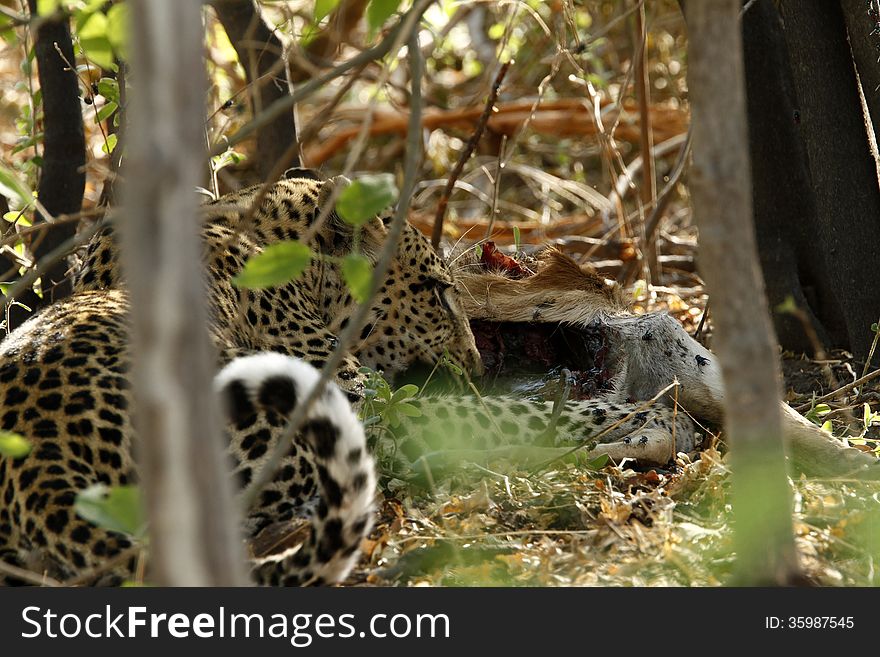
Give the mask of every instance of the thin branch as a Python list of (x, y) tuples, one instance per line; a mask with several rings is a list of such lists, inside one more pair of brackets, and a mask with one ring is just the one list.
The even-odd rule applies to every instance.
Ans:
[(833, 399), (863, 384), (880, 377), (880, 368), (847, 384), (825, 395), (795, 407), (794, 410), (800, 413), (810, 410), (814, 404), (822, 403)]
[(40, 259), (36, 266), (27, 272), (9, 288), (4, 296), (4, 303), (8, 303), (20, 295), (24, 291), (30, 288), (37, 279), (41, 277), (55, 265), (69, 255), (76, 249), (89, 241), (104, 224), (104, 220), (96, 222), (91, 226), (81, 231), (76, 235), (68, 239)]
[(106, 208), (93, 208), (76, 213), (60, 215), (51, 222), (42, 222), (29, 226), (21, 227), (20, 230), (13, 231), (5, 237), (0, 240), (0, 247), (14, 244), (22, 238), (32, 234), (46, 230), (65, 223), (77, 222), (83, 218), (96, 216), (104, 214)]
[(0, 573), (4, 574), (37, 586), (45, 586), (56, 587), (63, 586), (63, 583), (46, 575), (42, 575), (16, 566), (0, 560)]
[(421, 85), (423, 64), (418, 43), (417, 29), (413, 28), (410, 34), (408, 51), (411, 71), (411, 102), (410, 127), (407, 137), (407, 149), (404, 166), (404, 177), (399, 202), (387, 235), (385, 244), (375, 266), (368, 295), (365, 301), (358, 306), (350, 320), (338, 338), (338, 345), (323, 367), (319, 380), (305, 400), (297, 406), (284, 433), (275, 445), (266, 462), (244, 493), (244, 507), (249, 508), (265, 485), (273, 479), (282, 460), (288, 453), (294, 437), (304, 424), (309, 409), (335, 374), (366, 321), (376, 293), (381, 286), (397, 250), (397, 246), (405, 225), (408, 211), (415, 186), (421, 154), (421, 116), (422, 106)]
[(473, 133), (468, 141), (447, 181), (446, 186), (439, 200), (433, 228), (432, 244), (435, 249), (439, 248), (440, 241), (449, 198), (458, 178), (481, 138), (498, 96), (500, 86), (507, 72), (513, 61), (511, 60), (501, 65), (492, 85), (486, 104)]

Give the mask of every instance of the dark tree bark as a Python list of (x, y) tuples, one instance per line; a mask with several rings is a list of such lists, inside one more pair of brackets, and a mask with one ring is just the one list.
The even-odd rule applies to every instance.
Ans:
[[(289, 95), (285, 65), (274, 72), (274, 80), (260, 80), (276, 66), (283, 51), (283, 45), (262, 19), (252, 0), (212, 0), (212, 4), (237, 53), (251, 87), (251, 103), (255, 115), (280, 98)], [(259, 129), (257, 139), (258, 170), (262, 179), (266, 179), (276, 163), (290, 146), (297, 140), (293, 111), (283, 114)], [(300, 166), (300, 158), (296, 157), (289, 166)]]
[(816, 311), (837, 346), (848, 347), (859, 361), (865, 359), (873, 337), (870, 327), (880, 316), (880, 286), (876, 285), (875, 246), (880, 240), (880, 195), (875, 162), (870, 150), (857, 80), (840, 5), (834, 2), (801, 2), (797, 0), (780, 0), (779, 4), (799, 108), (799, 131), (807, 151), (818, 216), (815, 233), (798, 225), (788, 227), (812, 242), (812, 258), (824, 258), (828, 275), (827, 284), (836, 296), (845, 326), (840, 328), (833, 316), (837, 311), (823, 299)]
[[(818, 213), (807, 153), (799, 131), (799, 110), (781, 20), (772, 0), (760, 0), (750, 5), (743, 18), (744, 55), (749, 122), (749, 144), (752, 169), (754, 215), (759, 252), (769, 304), (773, 309), (791, 295), (813, 325), (823, 345), (848, 345), (845, 321), (816, 237), (818, 230)], [(789, 313), (772, 313), (774, 325), (781, 346), (790, 351), (812, 353), (813, 348), (800, 321)]]
[(880, 13), (875, 2), (867, 3), (863, 0), (840, 0), (849, 38), (850, 45), (862, 87), (866, 105), (875, 131), (880, 123), (880, 33), (877, 28), (880, 23)]
[[(85, 142), (77, 77), (65, 61), (75, 63), (69, 23), (65, 17), (41, 22), (35, 34), (35, 54), (42, 97), (44, 136), (42, 156), (43, 160), (38, 187), (38, 199), (52, 216), (80, 212), (85, 185)], [(42, 278), (43, 300), (29, 290), (17, 300), (34, 310), (70, 294), (72, 288), (65, 276), (68, 264), (63, 260), (47, 270)], [(34, 256), (38, 259), (58, 247), (76, 233), (76, 223), (68, 222), (49, 229), (33, 251)], [(31, 314), (14, 305), (10, 310), (10, 325), (15, 328)], [(35, 16), (37, 0), (27, 0), (31, 13)]]

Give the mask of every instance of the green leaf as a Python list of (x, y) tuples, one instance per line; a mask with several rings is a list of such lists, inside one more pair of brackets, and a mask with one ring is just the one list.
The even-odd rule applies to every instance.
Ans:
[(374, 175), (363, 176), (352, 183), (341, 192), (336, 204), (336, 211), (344, 221), (354, 226), (362, 225), (392, 204), (398, 198), (398, 191), (394, 182), (394, 177), (390, 174), (378, 174)]
[(22, 458), (31, 452), (33, 446), (30, 441), (22, 436), (14, 433), (4, 431), (0, 431), (0, 455), (14, 459)]
[(113, 50), (108, 35), (108, 20), (106, 15), (97, 11), (87, 15), (78, 23), (77, 35), (81, 46), (86, 56), (97, 65), (107, 70), (112, 70), (116, 68), (113, 56)]
[(129, 11), (127, 3), (114, 4), (107, 12), (107, 21), (106, 36), (114, 52), (122, 59), (127, 59), (127, 51), (129, 28)]
[(96, 118), (96, 123), (102, 122), (108, 118), (119, 106), (114, 102), (107, 102), (98, 112)]
[(824, 431), (829, 434), (833, 435), (833, 428), (831, 420), (828, 420), (821, 425), (821, 430)]
[(515, 248), (515, 252), (519, 253), (521, 244), (521, 237), (520, 230), (518, 226), (514, 225), (513, 228), (513, 233)]
[(211, 159), (213, 170), (216, 172), (230, 165), (237, 164), (246, 159), (246, 155), (230, 149), (217, 156), (215, 156)]
[(340, 0), (315, 0), (315, 3), (313, 15), (313, 22), (316, 24), (320, 23), (326, 16), (334, 10), (339, 3)]
[(797, 312), (798, 308), (793, 296), (788, 295), (783, 301), (774, 308), (775, 312), (782, 314), (791, 314)]
[(418, 394), (419, 390), (418, 386), (411, 384), (406, 384), (395, 391), (391, 399), (391, 403), (401, 402), (404, 400), (413, 398)]
[(363, 303), (368, 299), (369, 295), (373, 269), (372, 264), (365, 256), (359, 254), (351, 253), (343, 259), (341, 267), (342, 276), (350, 290), (352, 297), (359, 303)]
[(398, 414), (410, 417), (421, 417), (422, 413), (421, 409), (409, 403), (405, 402), (402, 402), (395, 405), (395, 409)]
[(610, 457), (606, 454), (601, 454), (587, 463), (587, 468), (594, 470), (600, 470), (606, 466), (610, 462)]
[(14, 224), (25, 227), (28, 227), (32, 225), (30, 221), (24, 215), (21, 211), (11, 211), (3, 214), (3, 219), (8, 222)]
[(106, 142), (102, 146), (102, 151), (110, 155), (114, 150), (118, 142), (118, 136), (116, 133), (112, 133), (107, 136)]
[(250, 258), (241, 273), (232, 279), (233, 284), (238, 287), (255, 289), (268, 288), (286, 283), (299, 277), (305, 270), (311, 262), (313, 255), (309, 247), (298, 241), (281, 241), (266, 247), (263, 252)]
[(0, 163), (0, 194), (11, 200), (18, 200), (22, 208), (29, 206), (33, 200), (33, 193), (25, 184), (20, 181), (16, 173), (11, 169)]
[(104, 97), (108, 101), (118, 103), (120, 99), (119, 86), (117, 81), (111, 78), (105, 78), (100, 79), (98, 82), (98, 93)]
[(75, 502), (75, 510), (79, 516), (105, 529), (135, 536), (139, 535), (144, 526), (145, 522), (143, 515), (139, 489), (135, 486), (120, 486), (108, 487), (103, 484), (97, 484), (81, 491), (77, 494)]
[(474, 251), (478, 261), (482, 260), (483, 250), (481, 244), (475, 244), (474, 247)]
[(373, 36), (384, 24), (389, 17), (396, 12), (401, 0), (371, 0), (366, 11), (370, 35)]
[(60, 0), (37, 0), (37, 15), (44, 16), (51, 14), (59, 9), (61, 3)]
[(505, 29), (505, 23), (496, 23), (491, 25), (487, 32), (487, 36), (491, 39), (496, 41), (500, 39), (504, 35)]

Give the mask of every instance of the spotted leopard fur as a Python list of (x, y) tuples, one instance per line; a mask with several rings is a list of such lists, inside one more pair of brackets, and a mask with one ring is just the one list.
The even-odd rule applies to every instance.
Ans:
[[(299, 438), (310, 450), (316, 475), (319, 501), (311, 518), (309, 536), (302, 546), (262, 561), (255, 567), (255, 578), (260, 582), (275, 585), (308, 585), (339, 581), (346, 576), (354, 564), (361, 539), (372, 528), (375, 479), (373, 459), (368, 453), (363, 426), (354, 413), (347, 398), (336, 385), (331, 383), (311, 406)], [(306, 398), (317, 383), (320, 375), (315, 368), (300, 360), (269, 352), (235, 359), (216, 376), (215, 384), (237, 426), (247, 425), (260, 412), (272, 412), (286, 419), (294, 411), (299, 400)], [(279, 478), (284, 480), (290, 472), (282, 472)]]
[[(104, 531), (76, 516), (73, 508), (76, 492), (93, 484), (115, 485), (136, 482), (129, 384), (128, 297), (118, 271), (113, 231), (105, 228), (91, 243), (74, 295), (41, 311), (0, 342), (0, 430), (18, 433), (33, 441), (34, 449), (23, 459), (0, 458), (0, 558), (64, 581), (112, 559), (131, 544), (127, 536)], [(272, 185), (250, 222), (245, 220), (259, 189), (255, 187), (222, 198), (204, 207), (203, 232), (211, 334), (221, 367), (240, 357), (268, 351), (323, 366), (354, 306), (336, 262), (352, 248), (352, 231), (332, 212), (319, 228), (313, 224), (336, 182), (296, 176)], [(407, 225), (389, 271), (370, 312), (369, 321), (336, 376), (336, 383), (352, 397), (358, 397), (362, 387), (361, 364), (393, 373), (419, 361), (433, 363), (445, 354), (472, 369), (480, 361), (448, 269), (419, 232)], [(265, 486), (246, 518), (245, 530), (252, 537), (268, 526), (300, 517), (316, 498), (318, 522), (337, 492), (359, 487), (358, 479), (344, 480), (316, 452), (314, 439), (305, 434), (296, 439), (273, 480)], [(321, 253), (298, 280), (266, 290), (239, 291), (230, 282), (250, 257), (277, 240), (298, 238), (310, 230)], [(362, 517), (341, 529), (341, 545), (317, 543), (302, 555), (316, 555), (321, 564), (301, 563), (303, 557), (282, 558), (255, 571), (265, 583), (334, 582), (345, 575), (352, 545), (369, 529)], [(233, 472), (244, 487), (265, 464), (286, 423), (286, 415), (271, 408), (258, 408), (256, 413), (237, 414), (227, 429)], [(377, 218), (361, 228), (360, 251), (373, 259), (385, 243), (386, 225)], [(334, 534), (334, 517), (328, 515), (323, 526)], [(337, 487), (323, 480), (331, 472)]]

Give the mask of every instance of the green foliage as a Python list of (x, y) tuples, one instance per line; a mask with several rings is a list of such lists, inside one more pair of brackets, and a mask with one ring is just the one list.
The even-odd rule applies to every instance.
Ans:
[(107, 31), (106, 35), (114, 52), (122, 59), (127, 59), (127, 36), (129, 33), (129, 12), (128, 5), (124, 3), (119, 3), (112, 6), (107, 12)]
[(336, 201), (336, 211), (345, 222), (353, 226), (361, 226), (394, 203), (398, 196), (398, 191), (395, 184), (393, 174), (378, 174), (361, 177), (343, 190)]
[(315, 0), (315, 4), (313, 14), (313, 22), (316, 24), (320, 23), (323, 19), (333, 11), (339, 3), (340, 0)]
[(15, 171), (0, 162), (0, 195), (4, 196), (11, 201), (17, 201), (22, 209), (31, 205), (34, 197), (32, 191), (20, 179)]
[(0, 456), (16, 459), (22, 458), (31, 452), (33, 446), (31, 442), (22, 436), (14, 433), (4, 431), (0, 431)]
[(107, 70), (116, 70), (115, 56), (125, 60), (127, 53), (128, 27), (128, 6), (124, 3), (116, 3), (105, 10), (106, 0), (37, 0), (37, 13), (43, 17), (60, 10), (67, 12), (73, 17), (74, 27), (74, 36), (85, 56), (96, 65)]
[(37, 13), (42, 16), (50, 15), (59, 9), (62, 3), (61, 0), (37, 0)]
[(212, 168), (215, 173), (228, 166), (240, 163), (246, 159), (246, 155), (230, 148), (222, 154), (212, 157), (211, 162)]
[(364, 392), (365, 402), (361, 412), (362, 418), (366, 426), (381, 423), (394, 429), (399, 426), (403, 417), (420, 417), (421, 410), (411, 403), (419, 394), (418, 386), (411, 384), (405, 385), (396, 390), (392, 390), (391, 386), (384, 378), (381, 373), (363, 366), (359, 371), (367, 375)]
[(600, 470), (610, 463), (610, 457), (606, 454), (601, 454), (586, 463), (586, 467), (591, 470), (596, 471)]
[(868, 403), (863, 403), (862, 424), (861, 429), (857, 435), (848, 437), (849, 443), (867, 451), (871, 451), (880, 456), (880, 440), (876, 436), (876, 432), (872, 435), (871, 429), (880, 425), (880, 412), (873, 412)]
[(105, 142), (102, 146), (102, 151), (110, 155), (114, 150), (118, 142), (118, 136), (115, 132), (111, 134), (107, 135)]
[(24, 215), (22, 211), (11, 211), (3, 214), (3, 219), (9, 223), (21, 226), (27, 227), (32, 225), (30, 221)]
[(108, 26), (109, 22), (106, 15), (100, 11), (91, 13), (83, 13), (76, 16), (76, 36), (87, 58), (102, 68), (109, 70), (114, 69), (113, 49), (108, 36)]
[(103, 77), (99, 80), (97, 84), (99, 94), (103, 96), (108, 102), (119, 103), (120, 101), (120, 93), (118, 81), (112, 78)]
[(774, 308), (775, 312), (782, 314), (792, 314), (798, 312), (798, 307), (792, 295), (788, 295), (783, 301)]
[(375, 35), (379, 29), (383, 26), (387, 19), (397, 11), (400, 4), (400, 0), (371, 0), (367, 8), (366, 14), (369, 30), (371, 36)]
[(301, 242), (290, 240), (275, 243), (265, 248), (263, 252), (250, 258), (241, 273), (232, 279), (234, 285), (241, 288), (258, 289), (274, 287), (296, 279), (301, 276), (312, 260), (313, 254), (310, 248)]
[(138, 537), (142, 535), (145, 524), (139, 490), (136, 486), (120, 486), (108, 487), (102, 484), (96, 484), (78, 493), (75, 502), (75, 510), (79, 516), (107, 530), (119, 532)]
[(809, 411), (805, 414), (805, 418), (818, 425), (822, 423), (822, 418), (826, 415), (831, 412), (830, 406), (821, 402), (820, 404), (814, 404)]
[(368, 300), (371, 285), (373, 268), (371, 262), (365, 256), (355, 253), (351, 253), (342, 260), (341, 271), (346, 284), (348, 286), (353, 298), (359, 303), (363, 303)]
[(462, 367), (450, 358), (448, 351), (444, 350), (444, 354), (440, 361), (440, 366), (445, 368), (451, 373), (459, 377), (464, 375), (464, 371)]

